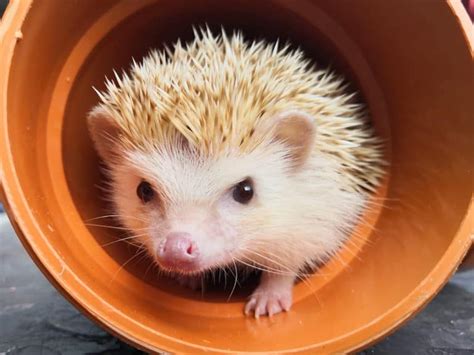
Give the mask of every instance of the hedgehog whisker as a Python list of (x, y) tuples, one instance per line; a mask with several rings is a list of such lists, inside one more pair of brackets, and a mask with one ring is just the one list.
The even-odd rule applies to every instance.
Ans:
[[(143, 235), (143, 234), (141, 235), (135, 235), (123, 238), (120, 238), (111, 242), (106, 243), (101, 245), (101, 247), (106, 247), (111, 245), (117, 243), (125, 241), (138, 239), (145, 235)], [(143, 244), (144, 245), (143, 243), (139, 243), (139, 244)]]
[[(227, 303), (230, 300), (235, 290), (238, 283), (238, 269), (236, 264), (234, 258), (232, 258), (232, 262), (234, 267), (235, 273), (234, 275), (233, 273), (234, 279), (234, 283), (231, 291), (227, 299)], [(229, 270), (230, 271), (231, 271), (230, 267)]]
[(131, 219), (135, 219), (139, 221), (146, 222), (146, 220), (135, 216), (125, 215), (113, 214), (109, 214), (107, 215), (103, 215), (85, 220), (87, 222), (89, 222), (100, 219), (117, 218), (124, 218)]
[(277, 275), (289, 275), (286, 273), (281, 272), (281, 270), (273, 270), (264, 265), (261, 265), (257, 263), (251, 259), (247, 259), (251, 262), (249, 263), (247, 262), (238, 257), (234, 257), (237, 262), (256, 270), (260, 270), (261, 271), (266, 272)]
[(143, 253), (147, 251), (145, 248), (139, 248), (137, 252), (125, 262), (123, 263), (115, 273), (110, 282), (111, 283), (112, 283), (123, 268), (133, 260), (137, 257), (141, 255), (143, 256)]
[[(268, 260), (273, 263), (277, 264), (277, 266), (279, 266), (287, 270), (291, 276), (295, 276), (296, 279), (298, 279), (304, 283), (312, 292), (312, 293), (316, 293), (313, 291), (315, 291), (309, 281), (299, 275), (299, 273), (293, 273), (292, 270), (280, 263), (276, 263), (275, 260), (270, 259), (270, 258), (258, 253), (253, 251), (254, 254), (267, 260)], [(271, 256), (278, 257), (277, 255), (273, 254)]]
[[(85, 223), (86, 226), (93, 227), (97, 227), (111, 229), (117, 230), (130, 231), (130, 229), (123, 227), (114, 226), (98, 224)], [(149, 228), (138, 228), (140, 229), (135, 229), (138, 230), (146, 230)]]
[[(244, 265), (246, 265), (250, 267), (255, 268), (262, 271), (268, 272), (273, 274), (286, 275), (294, 275), (294, 273), (292, 272), (286, 272), (283, 270), (271, 267), (272, 266), (262, 264), (256, 261), (255, 260), (245, 256), (242, 257), (244, 257), (251, 262), (250, 263), (244, 263)], [(247, 249), (247, 253), (252, 253), (252, 251), (248, 250)], [(239, 258), (239, 261), (242, 262), (242, 259)]]
[(146, 277), (150, 269), (156, 269), (158, 265), (157, 266), (156, 262), (152, 261), (153, 262), (150, 262), (146, 270), (145, 271), (143, 278), (146, 279)]

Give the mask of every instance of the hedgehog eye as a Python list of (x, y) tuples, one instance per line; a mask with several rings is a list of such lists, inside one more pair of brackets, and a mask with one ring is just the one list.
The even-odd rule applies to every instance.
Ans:
[(232, 194), (234, 200), (242, 204), (246, 204), (250, 202), (254, 195), (254, 191), (253, 184), (251, 179), (247, 178), (236, 185), (234, 186)]
[(145, 181), (141, 181), (137, 188), (136, 192), (138, 197), (140, 198), (142, 202), (146, 203), (150, 201), (154, 198), (155, 193), (150, 183), (149, 183)]

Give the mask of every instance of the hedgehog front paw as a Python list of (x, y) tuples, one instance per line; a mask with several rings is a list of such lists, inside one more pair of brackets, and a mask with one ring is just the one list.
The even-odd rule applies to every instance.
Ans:
[(202, 277), (199, 275), (176, 275), (172, 277), (177, 281), (177, 282), (180, 286), (188, 288), (194, 291), (198, 290), (202, 288)]
[(248, 315), (252, 313), (254, 314), (255, 318), (259, 318), (259, 316), (268, 315), (270, 317), (283, 311), (287, 311), (291, 308), (292, 302), (292, 296), (291, 291), (284, 290), (286, 292), (264, 292), (256, 293), (252, 294), (251, 298), (247, 303), (245, 307), (245, 314)]
[(259, 316), (268, 315), (270, 317), (283, 311), (289, 311), (292, 304), (292, 292), (294, 277), (275, 275), (271, 275), (263, 272), (260, 284), (251, 296), (245, 307), (244, 312), (247, 315), (254, 313), (255, 318), (259, 318)]

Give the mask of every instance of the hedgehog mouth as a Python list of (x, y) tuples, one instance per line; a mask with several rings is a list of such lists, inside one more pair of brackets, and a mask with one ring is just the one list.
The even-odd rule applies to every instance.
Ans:
[(195, 276), (213, 272), (222, 269), (227, 269), (233, 267), (232, 259), (229, 255), (229, 257), (222, 256), (222, 257), (212, 260), (212, 262), (208, 262), (198, 261), (192, 264), (183, 264), (175, 263), (171, 265), (164, 262), (155, 258), (155, 262), (159, 265), (160, 269), (171, 274), (177, 274), (189, 276)]
[(193, 275), (199, 275), (207, 272), (209, 269), (199, 266), (196, 267), (183, 265), (184, 266), (170, 266), (164, 263), (158, 262), (158, 263), (160, 267), (163, 271), (168, 272), (172, 274), (179, 274), (192, 276)]

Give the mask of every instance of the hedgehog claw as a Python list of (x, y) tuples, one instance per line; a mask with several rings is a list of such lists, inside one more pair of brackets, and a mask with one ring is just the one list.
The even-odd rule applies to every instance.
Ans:
[(251, 296), (244, 309), (245, 316), (253, 313), (254, 317), (257, 319), (261, 316), (267, 315), (270, 317), (281, 312), (290, 310), (292, 302), (292, 296), (293, 278), (286, 276), (267, 276), (265, 273), (260, 284)]

